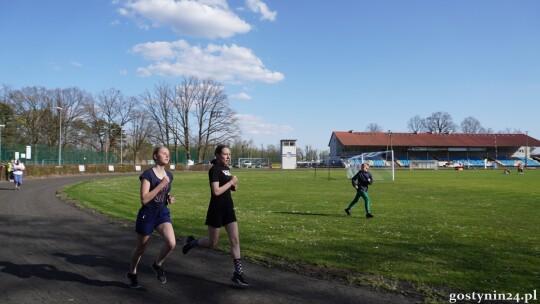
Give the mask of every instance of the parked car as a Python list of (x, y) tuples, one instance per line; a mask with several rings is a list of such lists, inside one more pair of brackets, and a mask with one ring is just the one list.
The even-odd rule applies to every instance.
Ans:
[(242, 167), (245, 168), (251, 168), (252, 166), (252, 165), (251, 161), (246, 160), (246, 161), (243, 162)]
[(233, 164), (233, 168), (239, 168), (239, 166), (238, 162), (234, 162)]

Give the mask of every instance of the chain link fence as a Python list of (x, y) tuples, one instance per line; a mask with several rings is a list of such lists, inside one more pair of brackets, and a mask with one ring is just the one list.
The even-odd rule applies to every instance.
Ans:
[(106, 153), (87, 150), (80, 150), (65, 148), (60, 151), (56, 148), (45, 146), (31, 146), (19, 144), (20, 145), (2, 145), (0, 159), (3, 163), (12, 160), (19, 159), (27, 165), (70, 165), (75, 164), (79, 165), (92, 164), (115, 164), (119, 162), (118, 157), (115, 153)]

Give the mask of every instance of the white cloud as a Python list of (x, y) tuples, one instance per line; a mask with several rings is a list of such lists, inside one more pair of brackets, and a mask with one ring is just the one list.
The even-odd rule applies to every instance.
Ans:
[(56, 63), (51, 61), (52, 62), (46, 62), (46, 65), (50, 67), (53, 71), (59, 71), (63, 68), (61, 66)]
[(84, 66), (80, 63), (74, 60), (73, 59), (70, 63), (71, 66), (77, 67), (81, 67)]
[(126, 2), (118, 9), (118, 13), (126, 17), (133, 18), (138, 22), (140, 27), (147, 28), (146, 21), (149, 21), (153, 27), (159, 27), (166, 26), (170, 27), (178, 34), (194, 37), (211, 38), (228, 38), (238, 34), (249, 32), (251, 30), (251, 26), (230, 10), (225, 0), (131, 0)]
[(262, 1), (258, 0), (245, 0), (246, 4), (251, 11), (256, 13), (260, 13), (261, 15), (261, 19), (266, 20), (274, 21), (276, 17), (277, 13), (278, 12), (272, 11), (270, 11), (266, 4)]
[(179, 40), (175, 42), (151, 42), (139, 44), (135, 45), (131, 50), (135, 53), (139, 53), (146, 59), (154, 61), (158, 61), (171, 60), (176, 58), (179, 50), (188, 49), (190, 48), (190, 44), (183, 40)]
[(294, 130), (294, 128), (288, 125), (279, 125), (270, 123), (266, 121), (263, 117), (246, 114), (236, 114), (243, 134), (255, 136), (262, 135), (267, 135), (267, 136), (283, 134), (288, 133)]
[(122, 70), (119, 70), (119, 75), (124, 76), (128, 74), (128, 71), (124, 69), (120, 69)]
[(231, 99), (242, 100), (250, 100), (253, 98), (250, 95), (244, 92), (242, 92), (240, 93), (231, 95)]
[(220, 45), (210, 44), (204, 48), (190, 45), (186, 40), (179, 40), (172, 42), (151, 42), (135, 45), (131, 51), (155, 62), (146, 67), (141, 67), (137, 69), (139, 75), (144, 76), (150, 76), (155, 74), (163, 76), (182, 76), (187, 74), (202, 77), (212, 77), (216, 80), (231, 83), (237, 83), (245, 81), (271, 83), (275, 83), (283, 80), (284, 76), (282, 73), (271, 71), (266, 68), (261, 60), (254, 54), (252, 50), (235, 44), (229, 45)]

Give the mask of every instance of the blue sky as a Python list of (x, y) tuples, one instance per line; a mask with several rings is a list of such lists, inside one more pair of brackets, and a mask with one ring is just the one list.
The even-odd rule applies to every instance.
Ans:
[(349, 0), (323, 1), (244, 0), (240, 1), (210, 0), (189, 1), (179, 0), (54, 0), (0, 1), (0, 84), (17, 89), (27, 86), (43, 86), (50, 89), (76, 87), (95, 93), (111, 88), (120, 89), (126, 96), (137, 95), (154, 88), (160, 81), (179, 82), (183, 75), (211, 76), (225, 85), (231, 107), (240, 115), (244, 140), (252, 139), (255, 145), (279, 144), (279, 139), (298, 139), (297, 146), (327, 149), (332, 131), (365, 130), (368, 124), (375, 123), (392, 132), (407, 132), (407, 120), (416, 115), (426, 117), (437, 111), (448, 112), (458, 126), (468, 115), (477, 118), (483, 127), (495, 130), (518, 129), (540, 140), (540, 1), (532, 0), (375, 1)]

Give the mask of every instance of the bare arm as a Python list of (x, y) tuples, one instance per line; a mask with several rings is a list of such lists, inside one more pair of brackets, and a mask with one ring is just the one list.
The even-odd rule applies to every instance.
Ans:
[(218, 196), (222, 194), (232, 187), (234, 189), (235, 189), (238, 182), (237, 176), (233, 176), (231, 180), (227, 183), (220, 187), (218, 181), (214, 182), (211, 183), (211, 191), (213, 196)]

